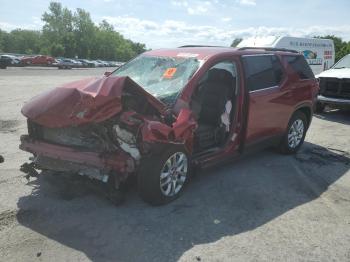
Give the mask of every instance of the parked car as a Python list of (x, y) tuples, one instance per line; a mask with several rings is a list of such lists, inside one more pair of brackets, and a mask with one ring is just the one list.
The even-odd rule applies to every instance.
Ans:
[(21, 62), (20, 58), (17, 57), (12, 55), (1, 55), (1, 61), (2, 69), (4, 69), (8, 66), (19, 66)]
[(108, 67), (118, 67), (118, 66), (117, 62), (111, 61), (105, 61), (108, 63)]
[(38, 55), (36, 56), (31, 56), (23, 57), (21, 60), (22, 64), (29, 65), (51, 65), (55, 63), (56, 62), (55, 58), (54, 58), (50, 56), (42, 55)]
[(82, 63), (82, 67), (87, 67), (91, 68), (95, 67), (95, 63), (92, 61), (85, 59), (78, 59), (76, 60)]
[(76, 68), (80, 68), (83, 67), (83, 63), (80, 61), (76, 59), (72, 59), (70, 60), (74, 63), (74, 67)]
[(75, 67), (75, 62), (74, 64), (73, 60), (69, 59), (64, 59), (66, 58), (62, 59), (63, 58), (59, 59), (58, 58), (57, 63), (53, 64), (59, 68), (57, 69), (73, 69), (71, 68)]
[(316, 76), (319, 80), (320, 86), (320, 92), (318, 96), (318, 100), (316, 108), (316, 112), (322, 112), (325, 108), (326, 104), (334, 108), (350, 108), (350, 53), (336, 63), (331, 69), (327, 70)]
[(123, 65), (125, 63), (121, 62), (117, 62), (116, 60), (115, 65), (117, 67), (119, 67)]
[(93, 60), (95, 61), (91, 61), (95, 64), (95, 67), (104, 67), (104, 64), (99, 60)]
[(33, 168), (82, 174), (109, 183), (117, 188), (129, 178), (135, 177), (140, 195), (146, 201), (154, 205), (169, 203), (181, 194), (194, 166), (206, 167), (232, 160), (258, 145), (276, 145), (282, 153), (294, 154), (302, 145), (313, 115), (312, 110), (318, 91), (318, 83), (304, 57), (297, 52), (288, 50), (240, 49), (196, 46), (148, 51), (113, 72), (97, 79), (93, 78), (71, 83), (35, 97), (21, 108), (23, 115), (28, 118), (28, 134), (21, 137), (20, 149), (35, 154), (34, 162), (26, 164), (26, 171), (35, 173)]
[(0, 69), (6, 69), (7, 67), (8, 66), (12, 64), (12, 58), (9, 57), (5, 55), (1, 55), (0, 58)]
[(60, 69), (67, 69), (78, 68), (83, 67), (83, 64), (79, 61), (72, 59), (65, 58), (63, 59), (59, 59), (59, 62), (55, 64), (54, 65), (58, 67)]
[(100, 65), (102, 67), (108, 67), (109, 65), (109, 63), (105, 61), (100, 60), (96, 60)]

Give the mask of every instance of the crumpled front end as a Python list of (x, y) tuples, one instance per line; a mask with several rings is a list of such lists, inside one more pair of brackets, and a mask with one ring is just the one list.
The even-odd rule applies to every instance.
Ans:
[(98, 125), (86, 125), (79, 127), (53, 128), (48, 128), (32, 122), (28, 120), (28, 135), (21, 136), (21, 140), (20, 149), (34, 154), (32, 165), (36, 169), (75, 173), (88, 176), (106, 182), (110, 174), (118, 174), (118, 180), (124, 180), (128, 174), (134, 172), (136, 163), (134, 158), (119, 147), (115, 141), (108, 136), (108, 126), (105, 122)]
[(78, 173), (106, 182), (111, 175), (117, 183), (124, 181), (128, 176), (135, 173), (140, 162), (147, 155), (152, 154), (153, 148), (160, 144), (183, 144), (188, 152), (192, 152), (193, 134), (196, 124), (190, 111), (185, 109), (170, 123), (164, 120), (164, 104), (149, 94), (129, 78), (125, 77), (108, 77), (95, 80), (86, 80), (55, 89), (42, 95), (36, 97), (23, 107), (22, 112), (28, 119), (28, 134), (21, 137), (20, 149), (33, 154), (32, 162), (21, 169), (28, 173), (36, 169)]

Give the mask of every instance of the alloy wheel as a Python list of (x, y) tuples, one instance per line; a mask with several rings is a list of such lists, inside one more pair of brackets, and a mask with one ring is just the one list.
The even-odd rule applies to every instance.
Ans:
[(174, 196), (179, 193), (185, 182), (187, 177), (188, 169), (188, 161), (187, 157), (184, 153), (180, 152), (176, 152), (168, 158), (163, 167), (160, 174), (160, 187), (162, 194), (168, 197)]
[(291, 148), (296, 148), (301, 142), (304, 134), (304, 130), (305, 130), (303, 121), (300, 119), (296, 119), (290, 127), (289, 131), (288, 132), (288, 146)]

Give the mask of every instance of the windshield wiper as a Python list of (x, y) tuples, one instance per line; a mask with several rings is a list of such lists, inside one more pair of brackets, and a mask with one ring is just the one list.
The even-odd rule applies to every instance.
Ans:
[(336, 67), (333, 69), (339, 69), (348, 68), (344, 66), (342, 67)]

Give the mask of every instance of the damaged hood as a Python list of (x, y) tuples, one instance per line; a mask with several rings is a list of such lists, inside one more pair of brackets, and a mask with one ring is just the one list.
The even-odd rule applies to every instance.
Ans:
[(71, 126), (75, 126), (87, 123), (96, 123), (104, 121), (122, 111), (122, 104), (121, 100), (123, 89), (127, 87), (131, 89), (139, 95), (143, 95), (152, 106), (162, 114), (165, 108), (165, 105), (146, 91), (129, 77), (116, 77), (110, 76), (99, 78), (91, 78), (66, 84), (41, 94), (35, 97), (25, 104), (22, 110), (22, 114), (33, 121), (41, 125), (52, 128)]

